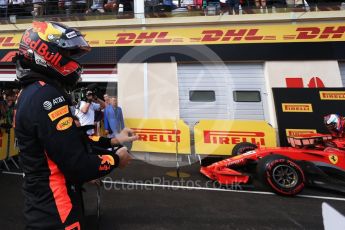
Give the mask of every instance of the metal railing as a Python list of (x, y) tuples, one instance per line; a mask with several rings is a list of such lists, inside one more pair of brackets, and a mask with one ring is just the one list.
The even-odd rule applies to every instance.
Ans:
[[(0, 5), (0, 24), (28, 22), (34, 19), (39, 20), (72, 21), (70, 20), (92, 20), (132, 18), (136, 16), (140, 18), (177, 17), (202, 16), (242, 14), (256, 14), (273, 13), (292, 12), (325, 11), (345, 10), (345, 0), (335, 0), (331, 1), (323, 0), (245, 0), (231, 0), (235, 2), (233, 5), (226, 3), (214, 1), (210, 2), (204, 0), (202, 5), (199, 1), (188, 1), (191, 2), (197, 2), (198, 4), (183, 4), (179, 7), (173, 4), (169, 5), (164, 4), (161, 0), (149, 1), (145, 1), (145, 13), (140, 15), (133, 12), (133, 3), (121, 4), (114, 4), (114, 2), (104, 2), (101, 0), (55, 0), (51, 1), (47, 0), (46, 2), (38, 3), (26, 2), (25, 4), (4, 6)], [(236, 1), (241, 4), (236, 5)]]
[(15, 5), (10, 4), (9, 6), (0, 5), (0, 23), (14, 23), (30, 21), (34, 19), (43, 20), (52, 20), (61, 21), (80, 20), (107, 19), (112, 18), (133, 18), (134, 16), (133, 10), (123, 6), (123, 5), (111, 7), (108, 3), (103, 4), (103, 1), (94, 0), (93, 2), (89, 3), (85, 0), (57, 0), (53, 1), (50, 1), (38, 3), (26, 2), (25, 4)]

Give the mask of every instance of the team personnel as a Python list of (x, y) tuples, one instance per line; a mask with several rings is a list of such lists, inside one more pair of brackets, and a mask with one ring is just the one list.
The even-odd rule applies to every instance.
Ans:
[[(19, 51), (15, 59), (17, 72), (17, 77), (22, 84), (23, 88), (17, 102), (15, 120), (15, 130), (20, 150), (20, 162), (25, 175), (23, 186), (25, 201), (24, 215), (26, 220), (26, 229), (40, 229), (71, 230), (84, 229), (80, 192), (81, 185), (85, 182), (104, 176), (118, 166), (125, 167), (131, 158), (127, 151), (111, 152), (104, 155), (98, 155), (88, 148), (88, 143), (81, 137), (80, 132), (74, 123), (70, 110), (71, 102), (65, 90), (73, 87), (80, 78), (81, 66), (74, 58), (87, 52), (91, 49), (79, 31), (61, 24), (53, 22), (34, 22), (33, 27), (26, 30), (20, 42)], [(129, 130), (127, 134), (118, 142), (135, 140), (136, 136)]]
[[(92, 91), (87, 91), (86, 96), (86, 100), (84, 101), (85, 100), (80, 101), (76, 108), (75, 113), (75, 115), (79, 118), (81, 126), (94, 126), (95, 124), (95, 111), (99, 111), (105, 107), (105, 102), (97, 97)], [(87, 130), (87, 134), (92, 136), (95, 132), (94, 128), (92, 128)]]
[(123, 115), (121, 107), (118, 106), (117, 98), (116, 96), (112, 96), (109, 101), (110, 101), (109, 105), (104, 109), (104, 125), (105, 133), (109, 138), (115, 137), (125, 128)]

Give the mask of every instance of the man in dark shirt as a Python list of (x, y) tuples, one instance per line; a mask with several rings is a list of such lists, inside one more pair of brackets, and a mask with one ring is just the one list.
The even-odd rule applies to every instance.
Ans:
[[(95, 152), (92, 148), (88, 148), (88, 142), (84, 140), (79, 130), (74, 123), (69, 106), (73, 105), (65, 90), (73, 88), (80, 78), (81, 66), (74, 58), (87, 52), (91, 49), (79, 31), (61, 24), (52, 22), (34, 22), (33, 27), (26, 30), (20, 42), (19, 52), (15, 59), (17, 71), (17, 77), (23, 87), (17, 101), (15, 115), (15, 131), (20, 150), (20, 162), (25, 175), (23, 186), (23, 191), (25, 198), (24, 214), (26, 219), (26, 229), (38, 229), (73, 230), (84, 229), (81, 195), (81, 187), (83, 183), (99, 178), (107, 174), (117, 167), (125, 167), (131, 158), (127, 151), (100, 153)], [(124, 137), (121, 141), (132, 141), (137, 139), (130, 130), (131, 136)]]

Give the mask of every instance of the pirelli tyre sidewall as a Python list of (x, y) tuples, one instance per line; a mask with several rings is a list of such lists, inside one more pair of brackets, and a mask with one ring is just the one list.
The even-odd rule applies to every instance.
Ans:
[(290, 159), (284, 156), (278, 155), (269, 155), (259, 160), (257, 167), (257, 171), (259, 178), (261, 182), (268, 186), (276, 193), (280, 195), (289, 196), (295, 196), (303, 190), (305, 186), (305, 176), (303, 171), (299, 165)]
[(235, 156), (240, 155), (246, 152), (254, 150), (258, 148), (257, 145), (256, 145), (252, 143), (246, 142), (242, 142), (237, 144), (236, 144), (232, 150), (232, 156)]

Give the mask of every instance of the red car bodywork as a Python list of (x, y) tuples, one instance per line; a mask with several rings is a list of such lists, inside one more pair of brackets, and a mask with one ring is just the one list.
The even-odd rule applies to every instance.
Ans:
[(260, 159), (272, 154), (284, 156), (298, 163), (305, 161), (312, 163), (317, 166), (327, 167), (345, 172), (345, 138), (339, 138), (333, 139), (330, 135), (318, 134), (309, 134), (298, 137), (292, 137), (288, 138), (289, 142), (293, 147), (259, 148), (215, 163), (205, 167), (201, 167), (200, 172), (211, 179), (217, 181), (221, 184), (226, 185), (241, 183), (245, 184), (249, 182), (250, 176), (238, 171), (242, 166), (245, 166), (250, 163), (257, 163)]

